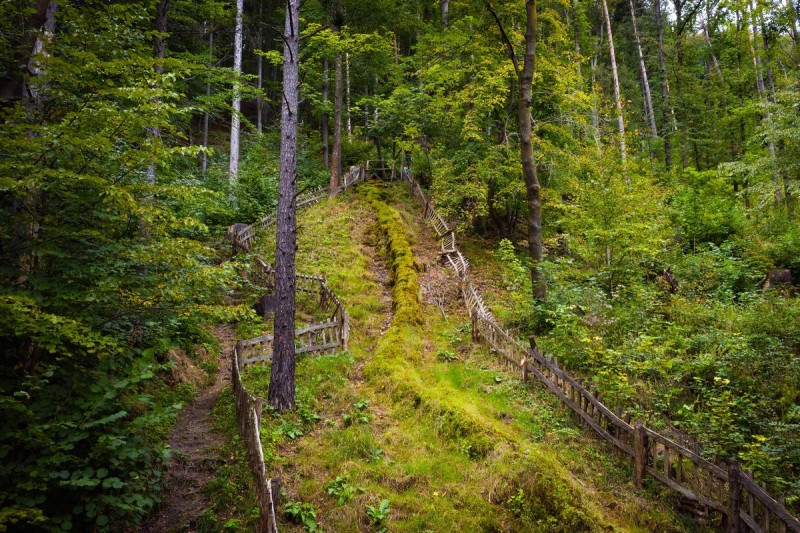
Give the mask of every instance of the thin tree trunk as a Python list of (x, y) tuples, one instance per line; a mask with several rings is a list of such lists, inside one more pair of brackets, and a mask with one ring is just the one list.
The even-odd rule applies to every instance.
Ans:
[(661, 10), (661, 0), (654, 0), (655, 11), (655, 15), (658, 49), (659, 71), (661, 85), (662, 107), (662, 126), (666, 132), (662, 135), (664, 142), (665, 167), (668, 172), (672, 165), (672, 152), (669, 128), (670, 117), (669, 86), (666, 69), (666, 63), (664, 50), (663, 27), (663, 20)]
[(324, 108), (321, 121), (321, 134), (323, 149), (323, 157), (325, 168), (330, 170), (330, 157), (329, 134), (329, 118), (327, 108), (329, 97), (329, 71), (328, 58), (323, 58), (323, 75), (322, 96)]
[[(261, 95), (263, 84), (263, 56), (260, 54), (257, 55), (257, 83), (258, 93), (256, 101), (257, 115), (257, 130), (259, 134), (263, 134), (263, 99)], [(258, 50), (261, 50), (263, 46), (263, 0), (259, 0), (259, 13), (258, 20), (257, 43)]]
[[(164, 58), (166, 45), (165, 34), (167, 30), (169, 0), (158, 0), (157, 8), (154, 26), (156, 33), (154, 39), (153, 51), (154, 63), (154, 70), (159, 74), (163, 73), (163, 66), (161, 61)], [(146, 180), (150, 185), (155, 184), (156, 180), (156, 164), (153, 160), (148, 166), (146, 173)], [(154, 142), (159, 142), (161, 138), (160, 126), (147, 126), (147, 133), (149, 138)], [(159, 102), (158, 97), (154, 101)]]
[(623, 112), (616, 58), (611, 22), (606, 0), (601, 0), (604, 17), (606, 22), (606, 29), (608, 37), (609, 49), (613, 80), (618, 122), (620, 151), (622, 161), (626, 162), (626, 155), (625, 132)]
[(233, 64), (234, 76), (230, 144), (229, 181), (231, 188), (231, 198), (233, 199), (235, 194), (234, 187), (238, 181), (239, 161), (240, 122), (241, 94), (240, 80), (242, 68), (243, 26), (243, 0), (237, 0), (234, 45), (234, 62)]
[(521, 164), (529, 212), (528, 225), (528, 238), (529, 252), (533, 263), (530, 272), (534, 299), (539, 302), (545, 302), (547, 290), (546, 283), (540, 268), (543, 257), (542, 226), (542, 210), (540, 184), (538, 178), (532, 142), (532, 119), (531, 115), (532, 85), (535, 68), (538, 17), (536, 0), (526, 0), (526, 17), (525, 52), (521, 70), (512, 44), (497, 13), (488, 1), (486, 1), (487, 8), (493, 16), (498, 26), (519, 81), (519, 99), (518, 104)]
[(300, 0), (287, 0), (284, 37), (283, 96), (281, 122), (280, 175), (276, 236), (275, 287), (277, 299), (274, 323), (274, 344), (268, 400), (270, 406), (280, 412), (295, 408), (295, 259), (296, 237), (296, 203), (297, 137), (299, 90), (299, 22)]
[(645, 100), (645, 107), (647, 118), (651, 131), (653, 137), (657, 137), (658, 133), (655, 121), (650, 88), (647, 73), (643, 51), (642, 49), (640, 35), (638, 29), (635, 10), (634, 0), (629, 0), (630, 7), (635, 38), (639, 61), (639, 66)]
[(336, 55), (335, 64), (335, 85), (334, 108), (333, 146), (331, 162), (331, 170), (330, 193), (334, 194), (335, 190), (339, 185), (342, 170), (341, 145), (342, 121), (343, 88), (342, 65), (342, 53)]
[[(203, 137), (203, 144), (204, 150), (201, 155), (201, 172), (203, 177), (206, 176), (208, 160), (207, 159), (207, 155), (209, 135), (209, 124), (210, 114), (207, 108), (204, 114)], [(210, 69), (214, 63), (213, 54), (213, 29), (209, 35), (209, 61), (208, 68)], [(210, 78), (206, 85), (206, 93), (207, 101), (206, 105), (209, 105), (211, 93), (211, 83)]]
[(351, 106), (351, 97), (350, 74), (350, 70), (349, 53), (345, 53), (345, 64), (346, 66), (345, 73), (346, 103), (345, 101), (346, 123), (348, 141), (352, 141), (352, 124), (350, 108)]
[(442, 24), (445, 29), (448, 28), (449, 4), (449, 0), (441, 0), (441, 14)]
[[(756, 77), (756, 84), (757, 92), (759, 97), (765, 105), (765, 112), (763, 116), (768, 125), (771, 123), (771, 119), (770, 100), (767, 94), (761, 66), (761, 62), (755, 48), (755, 42), (758, 36), (758, 29), (756, 21), (756, 14), (751, 2), (752, 35), (748, 30), (748, 42), (751, 54), (754, 70)], [(779, 176), (775, 168), (776, 162), (776, 154), (775, 143), (770, 134), (767, 139), (768, 148), (772, 165), (771, 173), (774, 189), (774, 202), (776, 206), (780, 205), (783, 200), (783, 192), (781, 188)]]
[(708, 19), (711, 17), (707, 15), (706, 18), (701, 21), (701, 25), (703, 32), (704, 39), (711, 55), (712, 62), (712, 66), (713, 70), (717, 73), (720, 78), (720, 81), (724, 81), (724, 76), (723, 74), (717, 58), (713, 50), (712, 43), (708, 26)]

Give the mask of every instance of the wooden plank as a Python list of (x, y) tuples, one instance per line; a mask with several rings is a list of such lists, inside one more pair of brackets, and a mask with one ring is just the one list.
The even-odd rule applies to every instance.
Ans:
[(759, 526), (753, 517), (746, 513), (743, 508), (740, 512), (740, 518), (750, 529), (754, 533), (765, 533), (763, 529)]
[(691, 490), (677, 483), (673, 480), (664, 476), (663, 474), (654, 467), (648, 466), (647, 471), (650, 475), (688, 499), (713, 508), (719, 512), (727, 515), (727, 508), (723, 505), (703, 495), (698, 495)]
[(761, 487), (745, 474), (740, 473), (740, 481), (754, 497), (760, 501), (768, 511), (784, 522), (792, 531), (800, 533), (800, 521), (789, 512), (786, 508), (773, 498)]
[(563, 391), (554, 384), (542, 373), (533, 365), (529, 365), (528, 370), (532, 373), (552, 391), (561, 398), (564, 403), (565, 403), (599, 434), (614, 444), (624, 452), (630, 456), (634, 455), (633, 449), (625, 443), (615, 438), (598, 424), (586, 413), (571, 401)]
[(691, 461), (696, 465), (712, 473), (716, 476), (724, 481), (728, 482), (728, 474), (725, 470), (703, 458), (699, 455), (662, 435), (648, 428), (645, 428), (648, 438), (652, 439), (674, 450)]
[(627, 432), (632, 434), (634, 430), (632, 426), (617, 416), (591, 394), (571, 376), (560, 369), (556, 368), (544, 357), (536, 351), (528, 350), (529, 357), (538, 361), (546, 367), (550, 368), (553, 372), (576, 388), (583, 397), (618, 427)]

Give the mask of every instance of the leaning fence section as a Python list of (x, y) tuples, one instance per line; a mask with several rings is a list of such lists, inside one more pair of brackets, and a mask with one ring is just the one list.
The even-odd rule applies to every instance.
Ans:
[(280, 480), (267, 477), (260, 435), (260, 428), (263, 405), (263, 401), (259, 398), (252, 396), (247, 390), (241, 379), (241, 373), (243, 366), (242, 354), (245, 349), (242, 342), (238, 342), (234, 347), (232, 369), (232, 385), (234, 394), (236, 411), (240, 435), (247, 450), (248, 463), (255, 478), (257, 499), (260, 517), (258, 524), (258, 530), (263, 533), (278, 533), (276, 512), (280, 487)]
[[(800, 533), (800, 521), (788, 511), (783, 501), (773, 497), (734, 461), (724, 468), (705, 459), (696, 440), (678, 432), (660, 432), (646, 427), (638, 421), (632, 423), (629, 415), (608, 407), (597, 392), (559, 366), (558, 360), (547, 356), (537, 348), (533, 337), (529, 338), (530, 347), (524, 346), (496, 321), (469, 275), (469, 263), (457, 247), (455, 233), (435, 208), (432, 201), (410, 173), (405, 169), (399, 175), (410, 185), (410, 194), (423, 205), (423, 217), (436, 233), (440, 242), (442, 262), (451, 266), (458, 276), (463, 299), (471, 318), (474, 340), (482, 338), (504, 361), (519, 371), (521, 379), (526, 382), (531, 374), (574, 412), (584, 425), (615, 446), (620, 453), (632, 460), (635, 484), (640, 487), (647, 476), (667, 486), (698, 507), (716, 512), (721, 518), (722, 528), (731, 533)], [(383, 162), (369, 162), (374, 169), (388, 170)]]

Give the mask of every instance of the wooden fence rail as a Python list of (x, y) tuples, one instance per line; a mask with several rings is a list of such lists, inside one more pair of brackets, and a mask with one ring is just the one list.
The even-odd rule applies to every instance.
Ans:
[(242, 342), (238, 342), (234, 348), (232, 368), (232, 383), (239, 429), (240, 434), (247, 449), (248, 462), (255, 478), (257, 499), (260, 515), (258, 530), (264, 533), (278, 533), (276, 511), (280, 489), (280, 480), (268, 478), (266, 474), (266, 469), (260, 435), (260, 427), (263, 405), (263, 401), (259, 398), (254, 397), (248, 392), (241, 379), (242, 361), (241, 355), (243, 348)]
[(676, 431), (660, 432), (647, 428), (639, 421), (632, 424), (629, 416), (609, 408), (602, 401), (596, 390), (591, 390), (559, 365), (557, 359), (547, 357), (537, 349), (534, 340), (530, 338), (530, 349), (525, 347), (497, 323), (469, 276), (469, 264), (458, 249), (455, 234), (411, 174), (405, 171), (400, 177), (409, 183), (411, 195), (423, 205), (423, 218), (435, 230), (440, 241), (443, 265), (449, 263), (459, 277), (462, 296), (471, 318), (474, 340), (481, 338), (507, 362), (519, 370), (524, 382), (531, 374), (574, 412), (582, 422), (632, 460), (636, 485), (640, 487), (647, 475), (672, 489), (697, 506), (712, 510), (721, 516), (723, 529), (730, 533), (773, 533), (800, 532), (800, 521), (788, 511), (783, 502), (775, 499), (747, 473), (741, 471), (736, 460), (723, 468), (703, 458), (697, 440)]

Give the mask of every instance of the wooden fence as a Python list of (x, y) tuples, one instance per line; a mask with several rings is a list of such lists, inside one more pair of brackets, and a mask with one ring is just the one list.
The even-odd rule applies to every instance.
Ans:
[(276, 511), (280, 490), (280, 480), (268, 478), (266, 474), (266, 469), (260, 435), (260, 427), (263, 404), (262, 400), (253, 396), (248, 392), (241, 379), (241, 373), (243, 366), (242, 354), (244, 349), (243, 343), (239, 341), (234, 348), (232, 370), (232, 381), (239, 431), (247, 450), (249, 465), (255, 477), (257, 499), (260, 515), (258, 530), (265, 533), (278, 533)]
[(677, 432), (661, 433), (646, 427), (639, 421), (632, 424), (629, 416), (609, 408), (602, 401), (596, 390), (590, 391), (584, 384), (558, 365), (557, 359), (548, 357), (538, 350), (531, 336), (528, 349), (497, 323), (469, 276), (469, 263), (457, 248), (455, 234), (410, 173), (404, 171), (400, 177), (409, 183), (412, 195), (422, 203), (424, 220), (435, 230), (440, 241), (443, 264), (450, 264), (459, 277), (462, 296), (471, 318), (474, 340), (481, 338), (508, 363), (518, 370), (523, 382), (533, 375), (577, 415), (583, 423), (612, 444), (624, 455), (632, 459), (636, 486), (641, 486), (647, 475), (665, 485), (696, 506), (715, 511), (722, 519), (723, 528), (730, 533), (773, 533), (800, 532), (800, 521), (787, 510), (783, 502), (774, 498), (734, 461), (723, 468), (703, 458), (697, 440)]

